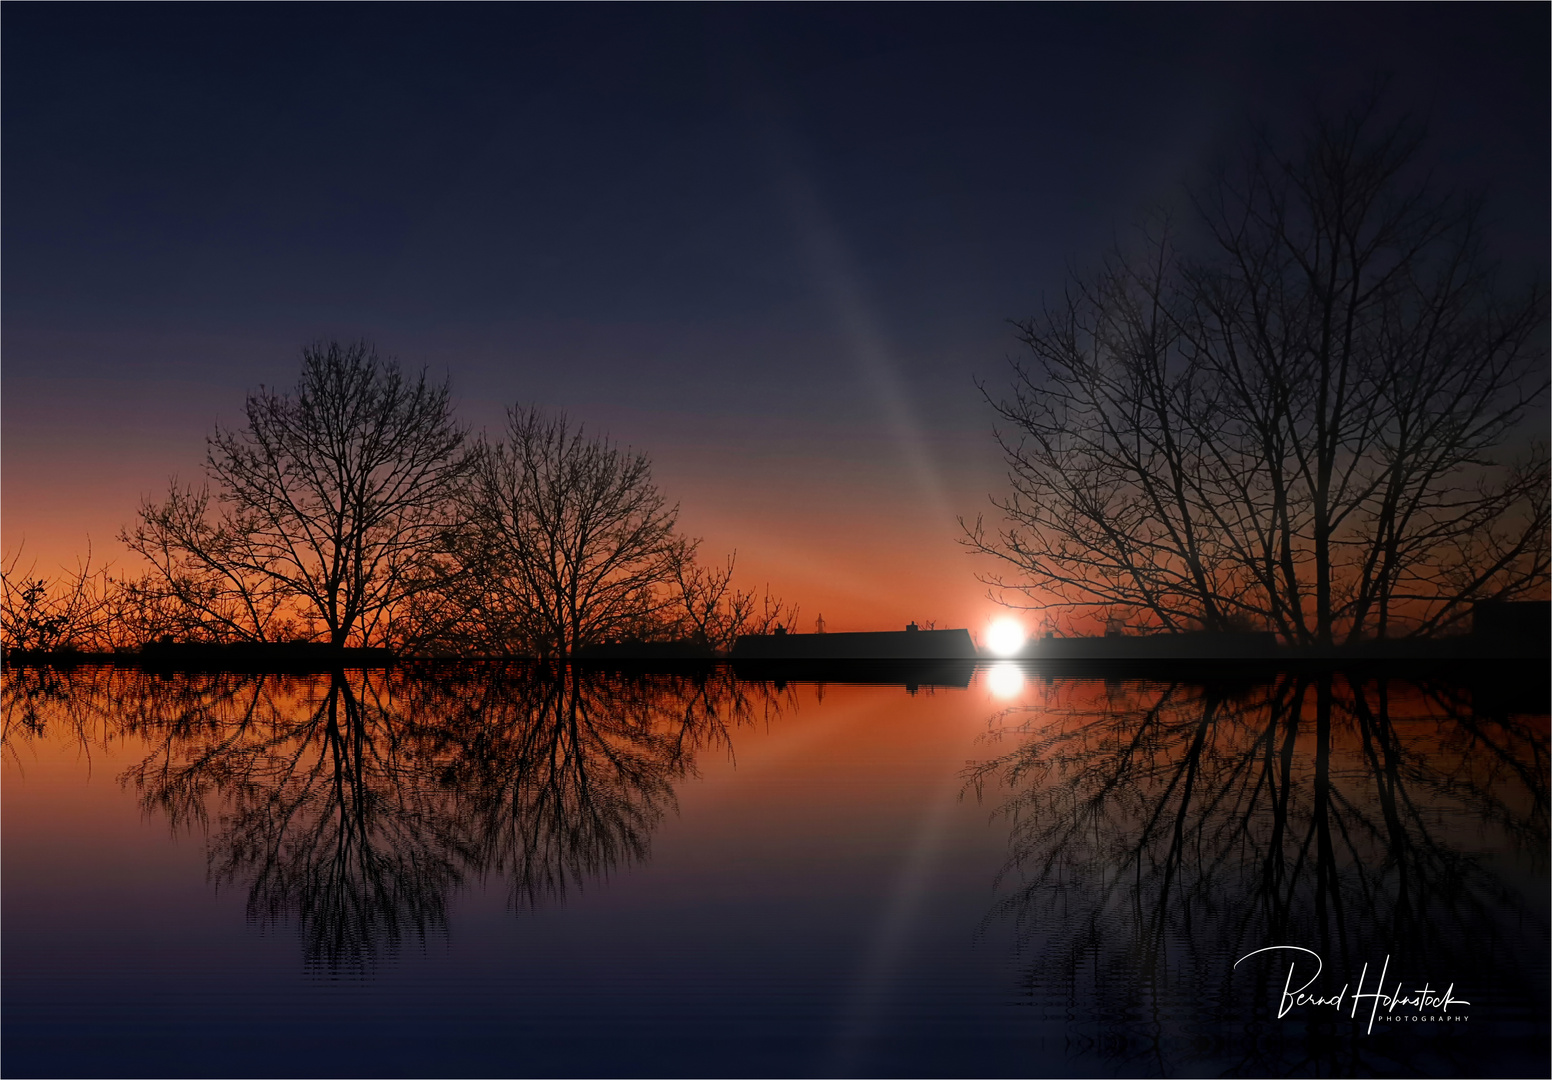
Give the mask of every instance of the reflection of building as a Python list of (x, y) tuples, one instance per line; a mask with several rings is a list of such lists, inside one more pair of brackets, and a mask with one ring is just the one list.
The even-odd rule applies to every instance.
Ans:
[(976, 659), (977, 653), (967, 629), (921, 630), (912, 622), (905, 631), (796, 634), (746, 635), (739, 637), (731, 654), (734, 660), (895, 660)]

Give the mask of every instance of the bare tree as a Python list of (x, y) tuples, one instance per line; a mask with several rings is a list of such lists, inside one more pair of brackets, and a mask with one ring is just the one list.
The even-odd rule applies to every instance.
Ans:
[(682, 635), (718, 651), (730, 650), (739, 636), (747, 634), (767, 634), (779, 626), (791, 630), (795, 626), (798, 607), (785, 605), (766, 588), (763, 594), (734, 587), (733, 580), (736, 552), (730, 554), (722, 566), (703, 564), (697, 560), (698, 542), (683, 544), (676, 557), (674, 575), (683, 628)]
[(149, 561), (170, 595), (193, 611), (212, 636), (267, 640), (288, 611), (320, 625), (333, 645), (382, 640), (384, 613), (423, 578), (422, 567), (441, 550), (451, 519), (451, 491), (464, 470), (463, 435), (451, 416), (448, 386), (428, 384), (424, 371), (412, 378), (366, 343), (329, 344), (304, 349), (302, 377), (292, 395), (262, 388), (247, 398), (244, 428), (217, 430), (207, 441), (206, 473), (220, 507), (212, 506), (209, 489), (172, 488), (166, 503), (142, 505), (139, 523), (120, 538)]
[(73, 570), (64, 570), (54, 578), (38, 575), (35, 561), (24, 571), (19, 568), (24, 549), (20, 547), (0, 565), (0, 646), (7, 654), (14, 652), (47, 653), (101, 648), (104, 642), (104, 620), (116, 586), (106, 567), (93, 570), (91, 548)]
[(469, 582), (470, 619), (508, 651), (567, 657), (583, 645), (628, 637), (651, 637), (674, 601), (670, 590), (681, 546), (674, 532), (678, 508), (669, 504), (652, 481), (649, 458), (571, 424), (565, 416), (514, 407), (509, 410), (505, 442), (481, 443), (462, 509), (468, 525), (459, 555)]
[(156, 622), (159, 634), (191, 642), (272, 641), (294, 627), (281, 615), (291, 597), (282, 578), (253, 568), (238, 521), (213, 507), (209, 484), (196, 488), (184, 486), (174, 479), (164, 502), (143, 501), (135, 527), (121, 531), (120, 540), (150, 563), (149, 572), (129, 585), (124, 598), (133, 601), (122, 614), (131, 621)]
[(1035, 362), (1015, 365), (1013, 396), (993, 403), (1006, 426), (998, 434), (1010, 467), (1011, 495), (992, 499), (1008, 524), (994, 533), (978, 518), (963, 542), (1014, 569), (984, 577), (1003, 601), (1124, 618), (1155, 629), (1269, 627), (1295, 644), (1431, 633), (1459, 623), (1475, 600), (1543, 592), (1548, 582), (1548, 473), (1545, 447), (1523, 439), (1525, 417), (1546, 393), (1546, 288), (1540, 282), (1511, 295), (1483, 265), (1476, 201), (1433, 193), (1418, 172), (1421, 137), (1405, 123), (1381, 126), (1372, 105), (1317, 123), (1299, 150), (1286, 155), (1261, 138), (1240, 166), (1194, 197), (1207, 250), (1184, 253), (1168, 226), (1143, 238), (1141, 255), (1115, 254), (1093, 275), (1073, 279), (1062, 304), (1017, 326)]

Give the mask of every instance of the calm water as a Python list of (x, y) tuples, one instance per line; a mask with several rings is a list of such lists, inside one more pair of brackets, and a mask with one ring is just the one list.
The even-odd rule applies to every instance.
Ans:
[(1048, 678), (999, 665), (956, 687), (743, 682), (732, 675), (546, 677), (523, 672), (352, 673), (343, 677), (153, 676), (112, 668), (8, 671), (4, 685), (3, 1066), (7, 1075), (1547, 1075), (1549, 1052), (1548, 721), (1544, 706), (1480, 687), (1289, 677), (1232, 687)]

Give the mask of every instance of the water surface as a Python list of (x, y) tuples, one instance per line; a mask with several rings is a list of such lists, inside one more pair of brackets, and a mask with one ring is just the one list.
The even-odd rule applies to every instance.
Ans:
[[(1001, 666), (979, 670), (966, 687), (746, 681), (724, 668), (674, 676), (431, 668), (322, 676), (154, 675), (113, 667), (11, 670), (5, 677), (3, 1063), (7, 1075), (1545, 1075), (1548, 1058), (1548, 723), (1544, 705), (1449, 683), (1295, 675), (1229, 685), (1062, 678)], [(1452, 1003), (1352, 1001), (1358, 994), (1451, 990)], [(1306, 993), (1336, 1004), (1285, 1000), (1316, 968)]]

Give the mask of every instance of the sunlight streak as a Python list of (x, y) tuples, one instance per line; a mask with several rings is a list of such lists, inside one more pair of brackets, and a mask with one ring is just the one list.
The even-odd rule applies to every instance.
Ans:
[(841, 1013), (831, 1060), (823, 1073), (838, 1076), (855, 1075), (881, 1031), (895, 985), (912, 948), (926, 905), (931, 878), (940, 864), (961, 781), (957, 774), (951, 773), (927, 796), (925, 807), (876, 920), (867, 952)]
[(802, 251), (823, 295), (829, 302), (861, 374), (891, 432), (901, 459), (920, 491), (927, 508), (936, 519), (952, 521), (954, 517), (940, 471), (932, 456), (925, 426), (918, 417), (883, 332), (872, 311), (841, 235), (826, 213), (813, 180), (802, 170), (791, 136), (767, 98), (766, 143), (780, 181), (781, 198), (796, 229)]

